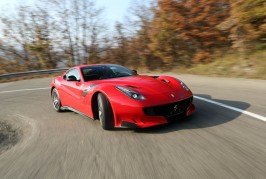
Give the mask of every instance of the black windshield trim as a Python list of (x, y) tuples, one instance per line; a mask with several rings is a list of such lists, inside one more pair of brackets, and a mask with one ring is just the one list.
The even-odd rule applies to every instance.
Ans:
[[(106, 65), (96, 65), (81, 67), (81, 72), (85, 82), (89, 81), (98, 80), (103, 80), (117, 78), (133, 76), (135, 76), (135, 74), (130, 70), (125, 67), (118, 65), (113, 65), (110, 64)], [(91, 70), (91, 72), (85, 72), (85, 70)], [(117, 69), (117, 73), (116, 71)], [(113, 68), (115, 69), (112, 69)], [(88, 74), (85, 74), (86, 73)]]

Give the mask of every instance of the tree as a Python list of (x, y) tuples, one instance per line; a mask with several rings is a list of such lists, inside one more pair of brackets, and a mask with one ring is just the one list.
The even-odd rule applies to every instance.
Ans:
[(4, 39), (2, 45), (0, 45), (0, 53), (2, 52), (6, 60), (15, 61), (17, 65), (23, 67), (23, 70), (55, 68), (59, 62), (63, 62), (70, 66), (86, 63), (93, 63), (99, 61), (101, 50), (100, 40), (104, 31), (104, 24), (101, 18), (102, 9), (96, 7), (95, 2), (92, 0), (42, 0), (31, 6), (26, 6), (20, 5), (12, 15), (8, 14), (0, 16), (0, 20)]
[(154, 9), (153, 29), (150, 31), (152, 42), (150, 46), (158, 56), (162, 58), (167, 66), (171, 66), (172, 63), (188, 63), (187, 59), (192, 59), (193, 62), (205, 61), (209, 61), (211, 55), (215, 48), (219, 47), (226, 42), (227, 33), (217, 28), (217, 27), (228, 15), (229, 6), (227, 0), (218, 1), (212, 0), (178, 0), (180, 1), (172, 0), (158, 0), (158, 7)]
[(113, 61), (136, 68), (136, 67), (144, 69), (146, 68), (151, 69), (161, 67), (160, 61), (158, 57), (154, 56), (148, 45), (151, 41), (148, 33), (151, 26), (151, 21), (153, 17), (153, 14), (151, 10), (150, 5), (138, 1), (134, 1), (134, 3), (129, 10), (130, 16), (126, 17), (126, 22), (122, 23), (117, 22), (115, 28), (115, 34), (113, 40), (114, 41), (113, 46), (110, 50), (112, 55), (108, 54), (108, 58), (112, 57)]
[(219, 27), (224, 30), (230, 31), (230, 36), (229, 36), (233, 43), (232, 47), (238, 50), (242, 53), (246, 52), (248, 49), (252, 50), (257, 45), (261, 45), (261, 44), (265, 46), (266, 42), (266, 0), (230, 0), (230, 15)]
[(96, 7), (95, 1), (91, 0), (45, 0), (51, 3), (51, 7), (57, 7), (53, 9), (58, 19), (55, 24), (57, 28), (58, 34), (58, 42), (57, 46), (68, 55), (68, 65), (71, 66), (86, 63), (93, 63), (98, 61), (100, 50), (100, 42), (103, 34), (105, 30), (105, 24), (103, 23), (101, 15), (104, 9)]
[(153, 2), (149, 4), (142, 3), (138, 2), (135, 2), (135, 5), (131, 12), (134, 17), (131, 23), (132, 23), (133, 29), (135, 28), (134, 36), (131, 40), (129, 51), (132, 54), (131, 63), (139, 64), (142, 68), (146, 68), (150, 70), (156, 69), (161, 67), (162, 63), (160, 58), (154, 54), (153, 53), (149, 46), (151, 42), (151, 37), (150, 39), (149, 33), (150, 29), (153, 29), (151, 22), (152, 22), (153, 16), (152, 6)]
[(56, 58), (55, 51), (53, 47), (53, 38), (51, 34), (53, 34), (53, 25), (54, 21), (51, 15), (47, 9), (38, 7), (40, 6), (36, 6), (32, 7), (19, 6), (15, 14), (11, 16), (2, 16), (1, 19), (3, 30), (4, 40), (5, 38), (4, 44), (0, 47), (2, 51), (5, 55), (5, 58), (10, 61), (16, 61), (17, 65), (24, 68), (24, 70), (55, 68), (57, 65), (59, 59)]
[(28, 7), (19, 7), (17, 10), (17, 14), (12, 17), (2, 16), (1, 15), (1, 20), (3, 36), (3, 42), (0, 48), (6, 59), (7, 59), (18, 62), (17, 63), (24, 67), (24, 71), (30, 69), (30, 64), (29, 53), (27, 47), (26, 47), (28, 42), (30, 29), (29, 28), (27, 23), (28, 23), (29, 16), (27, 16), (24, 10)]

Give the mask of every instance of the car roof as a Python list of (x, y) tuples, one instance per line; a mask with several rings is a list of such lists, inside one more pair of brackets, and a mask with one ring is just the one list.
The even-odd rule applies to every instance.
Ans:
[(102, 66), (100, 65), (108, 66), (112, 65), (117, 66), (117, 64), (87, 64), (83, 65), (80, 65), (72, 67), (70, 68), (82, 68), (92, 66)]

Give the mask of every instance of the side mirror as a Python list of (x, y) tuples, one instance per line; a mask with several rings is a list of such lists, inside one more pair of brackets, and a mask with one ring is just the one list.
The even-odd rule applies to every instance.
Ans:
[(67, 81), (80, 81), (74, 76), (72, 75), (67, 77)]
[(132, 70), (132, 72), (134, 75), (138, 75), (137, 70)]

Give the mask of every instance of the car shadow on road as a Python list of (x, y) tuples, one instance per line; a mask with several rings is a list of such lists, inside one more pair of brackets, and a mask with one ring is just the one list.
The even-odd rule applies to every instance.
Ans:
[[(173, 132), (175, 131), (187, 129), (194, 129), (212, 127), (226, 123), (231, 121), (235, 119), (239, 116), (241, 115), (241, 113), (236, 111), (231, 110), (205, 101), (198, 99), (194, 98), (194, 103), (196, 107), (196, 111), (192, 116), (170, 123), (163, 125), (142, 129), (135, 129), (134, 132), (139, 133), (158, 133), (156, 134)], [(195, 96), (211, 100), (228, 105), (234, 107), (244, 110), (248, 108), (251, 105), (245, 102), (224, 100), (216, 99), (212, 99), (211, 95), (199, 94), (195, 94)]]

